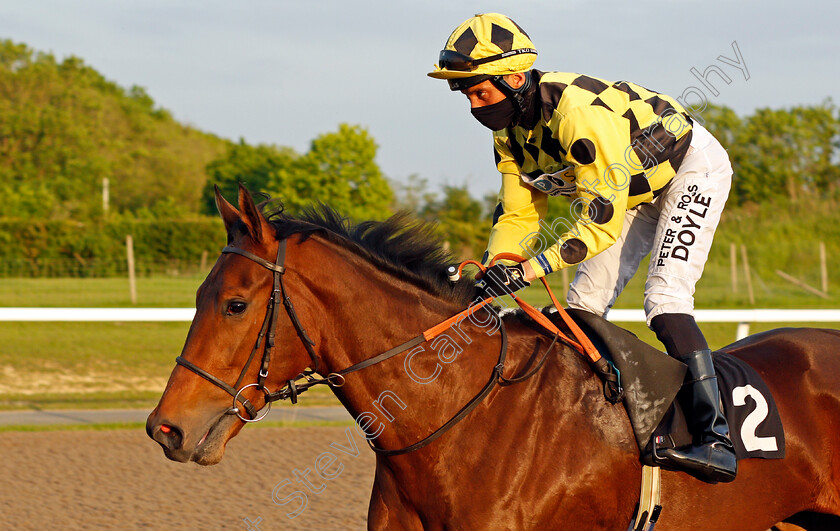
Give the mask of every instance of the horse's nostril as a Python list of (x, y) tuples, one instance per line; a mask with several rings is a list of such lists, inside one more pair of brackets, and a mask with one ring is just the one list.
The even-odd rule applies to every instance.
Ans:
[(161, 424), (155, 432), (153, 438), (155, 440), (171, 450), (176, 450), (181, 448), (183, 437), (181, 431), (176, 427), (166, 424)]

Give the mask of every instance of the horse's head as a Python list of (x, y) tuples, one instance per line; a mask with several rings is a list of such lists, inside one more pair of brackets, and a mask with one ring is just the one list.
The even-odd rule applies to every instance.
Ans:
[[(313, 363), (305, 343), (300, 339), (279, 294), (275, 294), (283, 267), (274, 263), (285, 251), (286, 242), (278, 241), (273, 225), (267, 221), (245, 188), (239, 186), (239, 210), (225, 200), (216, 189), (216, 202), (227, 232), (228, 246), (196, 293), (196, 313), (183, 349), (158, 405), (149, 416), (146, 427), (148, 435), (160, 444), (168, 458), (183, 462), (191, 460), (203, 465), (214, 464), (221, 460), (226, 444), (265, 403), (265, 392), (256, 383), (264, 383), (267, 389), (277, 389)], [(265, 344), (276, 343), (269, 376), (263, 365)], [(306, 322), (312, 322), (304, 309), (301, 318)]]

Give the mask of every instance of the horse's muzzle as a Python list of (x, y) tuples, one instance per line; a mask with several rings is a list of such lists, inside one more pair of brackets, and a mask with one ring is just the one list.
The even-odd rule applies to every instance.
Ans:
[(149, 437), (161, 445), (166, 456), (170, 459), (181, 462), (186, 462), (190, 460), (193, 451), (187, 451), (183, 448), (184, 436), (183, 430), (173, 423), (163, 420), (158, 419), (154, 413), (147, 418), (146, 431)]

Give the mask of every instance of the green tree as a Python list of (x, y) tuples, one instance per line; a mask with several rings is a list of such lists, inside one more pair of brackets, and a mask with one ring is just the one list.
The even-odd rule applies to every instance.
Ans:
[(757, 109), (754, 114), (741, 119), (728, 107), (711, 106), (704, 113), (707, 127), (729, 151), (734, 171), (731, 201), (741, 204), (750, 202), (814, 200), (836, 192), (840, 178), (837, 156), (840, 145), (840, 120), (837, 115), (837, 110), (829, 100), (819, 105), (794, 107), (789, 109)]
[(242, 141), (229, 147), (227, 153), (207, 165), (208, 180), (203, 193), (203, 211), (214, 214), (213, 184), (219, 185), (226, 197), (235, 197), (237, 184), (242, 181), (253, 191), (264, 192), (281, 201), (291, 214), (316, 202), (321, 202), (356, 220), (381, 219), (389, 215), (394, 196), (390, 185), (375, 161), (377, 146), (368, 132), (359, 126), (341, 124), (337, 132), (320, 135), (312, 141), (308, 152), (300, 156), (290, 148), (263, 145), (251, 146)]
[(437, 223), (440, 231), (454, 253), (465, 258), (480, 258), (485, 248), (491, 225), (490, 221), (485, 214), (485, 209), (481, 201), (472, 197), (465, 185), (457, 186), (443, 185), (443, 198), (433, 200), (425, 204), (420, 211), (420, 216), (428, 221)]
[(151, 97), (140, 87), (123, 88), (109, 81), (78, 58), (70, 57), (59, 62), (52, 55), (35, 52), (24, 45), (0, 40), (0, 192), (5, 197), (1, 216), (83, 220), (102, 217), (101, 187), (104, 177), (110, 180), (112, 210), (130, 213), (164, 200), (187, 206), (190, 212), (197, 212), (201, 190), (205, 181), (204, 166), (223, 149), (223, 141), (176, 122), (167, 111), (156, 107)]
[(206, 169), (208, 178), (202, 194), (202, 212), (212, 216), (217, 214), (214, 196), (214, 185), (218, 185), (223, 194), (231, 200), (236, 197), (239, 183), (243, 183), (250, 189), (256, 192), (267, 192), (273, 189), (280, 179), (280, 175), (292, 167), (299, 156), (292, 148), (263, 145), (251, 146), (242, 139), (238, 143), (230, 144), (225, 155), (210, 162)]
[(337, 132), (322, 134), (312, 141), (308, 152), (295, 161), (289, 168), (276, 174), (270, 184), (272, 190), (280, 191), (280, 196), (287, 205), (294, 209), (316, 201), (325, 203), (355, 220), (380, 219), (388, 216), (394, 196), (391, 187), (375, 161), (377, 146), (370, 134), (362, 127), (340, 124)]
[(394, 184), (395, 192), (395, 210), (405, 210), (418, 215), (425, 206), (435, 201), (436, 195), (428, 190), (428, 180), (420, 177), (418, 174), (412, 174), (408, 176), (407, 182), (398, 182)]
[(729, 107), (712, 104), (709, 104), (703, 112), (704, 127), (727, 149), (734, 148), (743, 125), (743, 120)]
[(738, 138), (738, 156), (736, 160), (741, 174), (735, 183), (738, 199), (758, 202), (764, 200), (784, 197), (795, 203), (803, 198), (815, 199), (821, 193), (836, 185), (839, 176), (836, 161), (837, 139), (840, 134), (840, 124), (835, 116), (835, 110), (829, 102), (816, 106), (800, 106), (786, 110), (760, 109), (748, 118)]

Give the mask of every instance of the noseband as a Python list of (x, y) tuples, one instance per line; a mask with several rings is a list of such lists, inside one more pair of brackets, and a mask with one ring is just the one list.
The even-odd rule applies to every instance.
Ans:
[[(264, 387), (275, 343), (275, 334), (278, 315), (278, 307), (281, 301), (285, 307), (288, 315), (312, 361), (312, 366), (294, 379), (309, 378), (319, 370), (319, 361), (313, 349), (315, 343), (307, 334), (299, 320), (291, 300), (287, 295), (283, 282), (284, 267), (286, 248), (286, 239), (279, 241), (276, 259), (273, 263), (240, 248), (226, 246), (221, 253), (232, 253), (242, 255), (273, 272), (273, 285), (272, 294), (269, 300), (265, 317), (255, 345), (235, 384), (232, 386), (180, 356), (176, 357), (176, 363), (192, 371), (225, 391), (233, 397), (233, 406), (225, 413), (235, 414), (245, 422), (255, 422), (263, 419), (270, 409), (271, 402), (284, 398), (277, 393), (271, 393)], [(268, 408), (258, 417), (256, 408), (241, 394), (249, 387), (255, 387), (264, 392)], [(240, 386), (261, 345), (263, 349), (262, 359), (256, 383)], [(251, 418), (243, 418), (237, 405), (239, 401)], [(293, 402), (297, 402), (295, 393)]]

